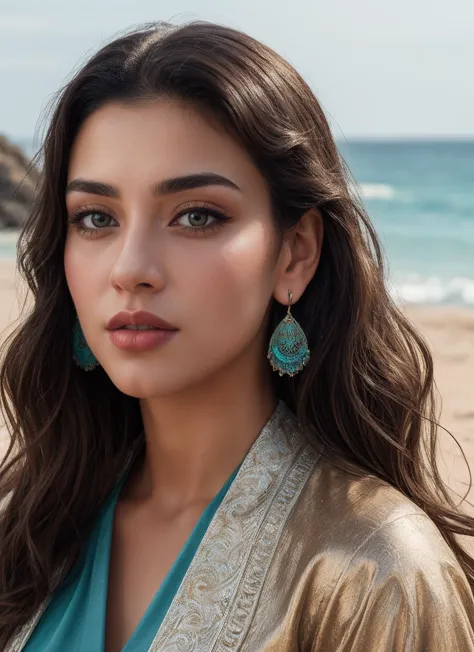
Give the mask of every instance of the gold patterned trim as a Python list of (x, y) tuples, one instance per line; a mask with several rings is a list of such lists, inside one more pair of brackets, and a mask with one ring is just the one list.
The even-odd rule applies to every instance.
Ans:
[(51, 598), (50, 597), (42, 603), (34, 615), (10, 640), (3, 652), (20, 652), (24, 647), (27, 641), (47, 606)]
[(237, 650), (246, 634), (258, 603), (258, 598), (289, 515), (319, 457), (302, 438), (295, 415), (281, 401), (254, 443), (208, 528), (148, 652), (231, 652)]

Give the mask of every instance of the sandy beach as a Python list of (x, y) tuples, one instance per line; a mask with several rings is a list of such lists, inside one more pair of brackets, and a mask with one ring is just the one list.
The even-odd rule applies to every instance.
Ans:
[[(474, 474), (474, 310), (450, 308), (422, 307), (409, 306), (406, 311), (409, 317), (424, 334), (431, 348), (435, 362), (435, 375), (442, 402), (441, 424), (450, 431), (462, 447)], [(0, 261), (0, 329), (2, 338), (10, 331), (19, 311), (19, 300), (24, 294), (19, 276), (15, 271), (14, 262)], [(444, 478), (455, 491), (464, 493), (469, 480), (469, 474), (461, 454), (453, 438), (447, 433), (440, 429), (439, 438), (439, 451), (440, 465)], [(474, 503), (474, 488), (469, 495), (470, 501)]]

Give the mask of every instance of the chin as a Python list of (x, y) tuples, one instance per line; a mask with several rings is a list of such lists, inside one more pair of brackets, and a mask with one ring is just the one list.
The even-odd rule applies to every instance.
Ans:
[(163, 377), (148, 377), (143, 373), (130, 373), (126, 375), (109, 374), (109, 377), (113, 384), (124, 394), (134, 398), (141, 399), (164, 396), (180, 391), (183, 383), (179, 383), (170, 381), (170, 374), (164, 374)]

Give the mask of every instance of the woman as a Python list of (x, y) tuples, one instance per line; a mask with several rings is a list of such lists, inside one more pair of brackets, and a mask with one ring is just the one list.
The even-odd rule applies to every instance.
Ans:
[(102, 48), (62, 90), (44, 144), (44, 177), (36, 207), (20, 238), (20, 267), (35, 297), (31, 312), (7, 342), (1, 378), (3, 406), (12, 437), (1, 473), (0, 648), (11, 651), (104, 650), (108, 652), (176, 651), (323, 652), (474, 650), (474, 562), (455, 535), (474, 535), (473, 521), (457, 509), (436, 469), (432, 361), (424, 341), (391, 301), (385, 286), (381, 249), (370, 222), (353, 192), (321, 108), (300, 75), (270, 48), (231, 28), (195, 21), (179, 27), (159, 23), (135, 29)]

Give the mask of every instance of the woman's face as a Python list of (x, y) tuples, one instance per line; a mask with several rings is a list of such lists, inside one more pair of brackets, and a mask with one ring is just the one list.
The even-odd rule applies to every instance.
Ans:
[[(266, 183), (246, 152), (227, 134), (213, 126), (198, 113), (173, 102), (161, 100), (137, 106), (108, 104), (90, 116), (81, 129), (71, 151), (66, 199), (69, 220), (81, 212), (80, 222), (69, 223), (65, 252), (65, 271), (68, 284), (87, 343), (114, 384), (123, 392), (141, 399), (184, 390), (227, 367), (253, 348), (265, 364), (264, 347), (265, 314), (274, 289), (277, 265), (274, 229)], [(140, 351), (116, 345), (143, 336), (129, 331), (112, 334), (107, 328), (108, 320), (120, 311), (134, 312), (142, 309), (160, 317), (178, 329), (165, 343)], [(78, 181), (102, 184), (94, 188)]]

